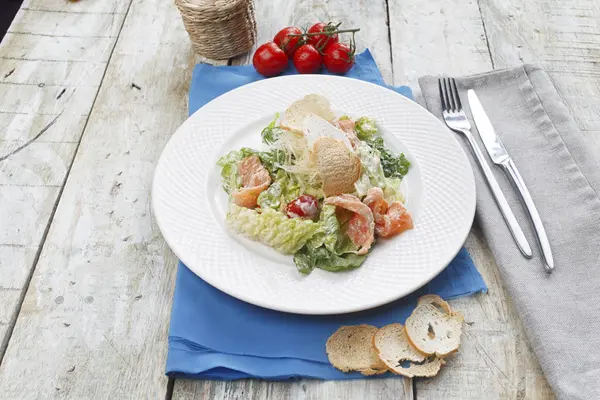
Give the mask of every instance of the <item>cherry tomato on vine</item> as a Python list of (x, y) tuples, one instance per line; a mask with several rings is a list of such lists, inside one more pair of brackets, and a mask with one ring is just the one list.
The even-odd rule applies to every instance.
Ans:
[(337, 26), (330, 23), (327, 24), (322, 22), (319, 22), (310, 27), (307, 32), (311, 34), (316, 33), (322, 33), (324, 34), (307, 36), (308, 43), (313, 45), (318, 49), (323, 49), (330, 44), (335, 43), (339, 41), (338, 34), (327, 34), (330, 32), (337, 30)]
[(323, 60), (323, 56), (319, 52), (314, 46), (309, 44), (305, 44), (300, 47), (294, 54), (293, 63), (299, 73), (304, 74), (308, 74), (315, 73), (320, 70)]
[(337, 42), (329, 45), (325, 50), (323, 60), (324, 64), (328, 71), (338, 74), (345, 74), (354, 64), (354, 52), (347, 44)]
[(269, 77), (277, 75), (284, 71), (288, 64), (288, 58), (283, 50), (277, 46), (274, 42), (268, 42), (258, 47), (253, 57), (253, 64), (256, 70), (261, 74), (267, 77)]
[(302, 34), (302, 32), (299, 28), (295, 27), (286, 27), (281, 30), (275, 35), (274, 40), (275, 44), (281, 48), (285, 52), (287, 56), (291, 58), (300, 45), (300, 41), (301, 37), (298, 36), (294, 37), (290, 37), (286, 35), (293, 34)]

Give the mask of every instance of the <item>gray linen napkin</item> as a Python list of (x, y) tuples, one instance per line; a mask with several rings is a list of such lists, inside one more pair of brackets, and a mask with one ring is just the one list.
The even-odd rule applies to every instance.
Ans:
[[(556, 396), (567, 399), (600, 399), (600, 165), (591, 153), (581, 133), (545, 71), (536, 66), (527, 65), (513, 69), (503, 70), (456, 79), (461, 98), (483, 152), (487, 154), (473, 124), (465, 91), (471, 88), (475, 90), (491, 121), (524, 178), (543, 221), (553, 250), (556, 268), (552, 276), (544, 273), (539, 247), (517, 194), (501, 170), (488, 161), (534, 251), (534, 256), (530, 261), (521, 256), (507, 228), (468, 146), (462, 137), (458, 138), (470, 158), (475, 174), (477, 189), (477, 220), (491, 248), (507, 290), (520, 314), (533, 349)], [(437, 77), (424, 76), (418, 80), (428, 109), (441, 120), (441, 113)]]

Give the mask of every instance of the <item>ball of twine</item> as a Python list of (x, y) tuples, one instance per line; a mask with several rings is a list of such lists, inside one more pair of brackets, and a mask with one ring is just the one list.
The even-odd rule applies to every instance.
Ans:
[(255, 42), (257, 34), (253, 0), (174, 0), (180, 12), (185, 26), (195, 51), (203, 57), (214, 59), (228, 59), (246, 52), (251, 49)]

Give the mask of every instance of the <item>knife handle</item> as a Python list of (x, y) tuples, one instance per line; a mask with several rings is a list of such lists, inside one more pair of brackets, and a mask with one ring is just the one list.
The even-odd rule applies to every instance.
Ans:
[(554, 262), (550, 244), (545, 231), (542, 221), (531, 196), (517, 168), (512, 159), (508, 159), (501, 164), (505, 171), (509, 176), (518, 190), (519, 193), (525, 205), (533, 224), (536, 235), (540, 245), (545, 262), (544, 268), (548, 274), (552, 273), (554, 269)]
[(466, 130), (462, 132), (467, 138), (472, 150), (476, 157), (480, 167), (484, 175), (498, 205), (502, 215), (521, 253), (527, 258), (532, 258), (532, 250), (506, 199), (477, 143), (469, 130)]

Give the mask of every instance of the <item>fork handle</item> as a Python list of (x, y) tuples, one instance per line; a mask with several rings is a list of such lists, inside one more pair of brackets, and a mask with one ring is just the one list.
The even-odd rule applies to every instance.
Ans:
[(509, 158), (500, 164), (512, 180), (520, 195), (524, 203), (529, 214), (542, 251), (545, 262), (545, 271), (549, 274), (553, 272), (554, 268), (554, 261), (549, 241), (547, 236), (540, 216), (525, 183), (512, 159)]
[(472, 150), (485, 177), (489, 187), (500, 209), (502, 215), (521, 253), (527, 258), (532, 258), (532, 250), (506, 199), (477, 143), (469, 130), (464, 130), (463, 133), (467, 138)]

